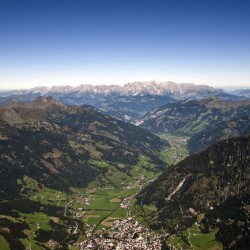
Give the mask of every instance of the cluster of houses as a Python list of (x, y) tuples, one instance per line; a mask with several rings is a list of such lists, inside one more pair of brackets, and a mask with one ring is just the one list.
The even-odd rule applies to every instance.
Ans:
[(106, 231), (106, 233), (102, 235), (98, 235), (94, 233), (89, 232), (88, 239), (80, 243), (80, 249), (83, 250), (144, 250), (162, 250), (162, 235), (154, 233), (147, 228), (143, 227), (144, 226), (139, 225), (138, 221), (131, 217), (121, 220), (115, 220), (112, 224), (110, 229)]

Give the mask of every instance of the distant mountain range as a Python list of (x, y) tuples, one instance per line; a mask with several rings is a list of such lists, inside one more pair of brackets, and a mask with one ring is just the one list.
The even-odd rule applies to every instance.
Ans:
[(229, 92), (229, 94), (236, 95), (248, 98), (250, 98), (250, 89), (249, 88), (247, 89), (239, 89)]
[(187, 83), (178, 84), (173, 82), (161, 82), (152, 81), (148, 82), (136, 82), (127, 84), (123, 86), (115, 85), (82, 85), (78, 87), (62, 86), (56, 86), (49, 88), (43, 87), (39, 87), (31, 89), (23, 90), (4, 91), (0, 92), (0, 103), (5, 103), (11, 101), (18, 101), (29, 102), (41, 95), (44, 96), (51, 96), (66, 105), (90, 105), (103, 111), (106, 112), (119, 119), (127, 121), (134, 121), (153, 109), (158, 108), (163, 105), (186, 99), (201, 99), (215, 96), (227, 100), (242, 100), (247, 98), (228, 94), (222, 90), (205, 85), (198, 85)]
[[(249, 155), (250, 149), (250, 136), (226, 140), (212, 146), (208, 149), (197, 155), (190, 156), (174, 166), (169, 167), (160, 177), (144, 189), (138, 196), (138, 204), (144, 204), (148, 205), (153, 204), (157, 207), (158, 214), (158, 218), (150, 227), (157, 229), (165, 228), (169, 232), (175, 233), (178, 230), (184, 230), (192, 226), (196, 222), (199, 228), (204, 232), (210, 232), (214, 230), (216, 234), (216, 238), (223, 243), (223, 249), (248, 249), (250, 241), (249, 216), (250, 214), (250, 159)], [(185, 235), (180, 234), (187, 248), (191, 247), (190, 242)]]
[(214, 88), (207, 85), (197, 85), (189, 83), (183, 83), (179, 84), (172, 82), (162, 82), (151, 81), (147, 82), (139, 82), (129, 83), (122, 86), (120, 85), (81, 85), (77, 87), (65, 86), (54, 86), (50, 88), (44, 87), (38, 87), (24, 90), (20, 90), (6, 91), (4, 95), (16, 95), (32, 93), (38, 93), (43, 95), (47, 94), (56, 93), (62, 93), (66, 94), (73, 93), (77, 94), (88, 93), (104, 94), (105, 95), (116, 94), (124, 96), (139, 95), (160, 95), (171, 94), (177, 96), (185, 96), (189, 95), (191, 96), (198, 93), (204, 94), (213, 93), (222, 93), (223, 91), (219, 89)]

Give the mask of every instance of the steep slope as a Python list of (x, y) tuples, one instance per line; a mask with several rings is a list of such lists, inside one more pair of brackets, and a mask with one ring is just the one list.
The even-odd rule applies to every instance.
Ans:
[(210, 145), (224, 139), (250, 132), (249, 128), (250, 124), (249, 115), (250, 117), (250, 101), (233, 102), (225, 101), (215, 98), (209, 98), (211, 99), (197, 100), (187, 100), (176, 103), (166, 105), (149, 113), (136, 123), (137, 124), (153, 133), (160, 134), (182, 135), (183, 136), (191, 137), (188, 143), (188, 148), (191, 153), (200, 152)]
[(213, 126), (208, 126), (203, 130), (199, 132), (194, 134), (188, 141), (187, 144), (187, 148), (190, 154), (191, 155), (200, 152), (204, 150), (210, 146), (222, 140), (224, 140), (228, 138), (238, 137), (250, 134), (250, 116), (244, 116), (243, 114), (243, 116), (235, 118), (230, 119), (227, 121), (223, 121)]
[(222, 242), (225, 248), (242, 249), (247, 249), (250, 241), (249, 219), (250, 209), (249, 197), (250, 191), (250, 136), (226, 140), (214, 145), (197, 155), (188, 157), (176, 165), (168, 168), (160, 177), (141, 192), (138, 197), (138, 203), (147, 204), (155, 204), (159, 214), (158, 222), (151, 226), (157, 228), (163, 227), (173, 234), (177, 230), (183, 230), (189, 227), (197, 220), (200, 229), (205, 232), (217, 229), (216, 238)]
[[(1, 173), (1, 194), (6, 198), (15, 197), (22, 187), (15, 182), (24, 175), (26, 175), (49, 187), (63, 190), (67, 190), (70, 186), (77, 187), (85, 187), (99, 176), (103, 176), (102, 181), (109, 182), (113, 186), (113, 179), (125, 178), (130, 170), (138, 163), (141, 156), (146, 157), (152, 164), (152, 171), (158, 171), (166, 166), (155, 156), (155, 152), (160, 150), (169, 144), (159, 138), (131, 124), (127, 124), (110, 117), (102, 114), (89, 107), (85, 107), (73, 106), (67, 107), (56, 101), (50, 97), (46, 98), (38, 98), (30, 104), (20, 104), (14, 103), (0, 107), (0, 123), (1, 153), (0, 157)], [(12, 189), (8, 189), (11, 184)]]

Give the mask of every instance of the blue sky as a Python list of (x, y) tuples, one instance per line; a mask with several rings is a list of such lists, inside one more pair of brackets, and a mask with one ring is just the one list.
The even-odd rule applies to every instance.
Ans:
[(191, 82), (199, 84), (207, 84), (217, 87), (250, 87), (250, 1), (233, 0), (204, 0), (200, 1), (186, 0), (159, 1), (135, 0), (32, 0), (14, 1), (10, 0), (0, 0), (0, 85), (2, 89), (13, 88), (27, 88), (42, 85), (46, 86), (67, 84), (75, 86), (83, 83), (100, 84), (123, 84), (129, 82), (150, 80), (184, 82)]

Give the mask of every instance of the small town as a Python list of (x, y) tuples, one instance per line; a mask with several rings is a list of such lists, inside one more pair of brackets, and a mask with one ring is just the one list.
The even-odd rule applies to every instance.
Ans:
[(138, 222), (135, 218), (131, 217), (121, 220), (115, 220), (112, 224), (110, 229), (102, 235), (97, 235), (99, 234), (93, 232), (93, 228), (92, 227), (87, 231), (86, 235), (88, 239), (80, 243), (80, 249), (83, 250), (109, 250), (113, 249), (120, 250), (136, 250), (141, 249), (154, 250), (158, 250), (162, 249), (162, 240), (163, 235), (157, 234), (142, 226)]

